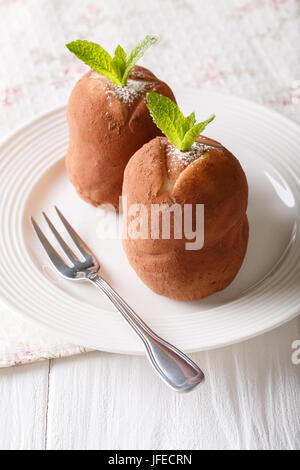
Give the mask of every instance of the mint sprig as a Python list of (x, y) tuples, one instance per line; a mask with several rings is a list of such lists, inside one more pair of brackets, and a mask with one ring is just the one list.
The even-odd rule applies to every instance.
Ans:
[(213, 115), (206, 121), (196, 124), (195, 112), (185, 118), (177, 105), (170, 99), (162, 95), (150, 91), (146, 96), (148, 109), (153, 120), (157, 126), (175, 147), (179, 150), (184, 152), (189, 150), (199, 135), (215, 117), (215, 115)]
[(98, 44), (84, 40), (85, 41), (79, 40), (71, 42), (65, 45), (67, 48), (86, 64), (90, 66), (95, 72), (105, 76), (118, 86), (126, 86), (129, 75), (133, 67), (139, 59), (143, 56), (146, 51), (158, 38), (154, 36), (147, 35), (144, 39), (137, 44), (137, 46), (133, 48), (128, 57), (126, 53), (122, 47), (119, 44), (116, 49), (113, 57)]

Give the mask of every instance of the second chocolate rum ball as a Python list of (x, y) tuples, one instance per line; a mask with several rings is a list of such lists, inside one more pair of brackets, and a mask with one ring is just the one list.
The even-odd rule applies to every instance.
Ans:
[[(199, 135), (214, 118), (214, 115), (206, 121), (196, 124), (194, 112), (185, 118), (179, 109), (169, 98), (150, 92), (147, 96), (148, 105), (154, 120), (167, 137), (157, 137), (138, 150), (130, 160), (125, 170), (123, 188), (124, 217), (123, 222), (123, 246), (129, 262), (137, 274), (148, 287), (158, 294), (177, 300), (196, 300), (201, 299), (225, 288), (233, 281), (243, 262), (247, 249), (249, 228), (247, 219), (248, 187), (246, 176), (239, 162), (232, 153), (215, 140)], [(192, 230), (189, 235), (182, 229), (186, 222), (186, 206), (193, 210)], [(155, 219), (156, 208), (164, 210), (176, 209), (174, 217)], [(204, 208), (204, 224), (198, 224), (195, 216), (199, 207)], [(201, 243), (193, 244), (189, 243), (193, 237)]]
[[(123, 233), (123, 246), (130, 264), (144, 283), (151, 289), (158, 294), (178, 300), (197, 300), (208, 296), (228, 286), (236, 276), (243, 262), (248, 242), (248, 222), (246, 213), (248, 196), (248, 187), (245, 175), (237, 159), (225, 148), (215, 141), (200, 136), (195, 143), (193, 151), (183, 154), (175, 149), (165, 137), (158, 137), (147, 144), (134, 155), (126, 167), (123, 188), (123, 195), (126, 202), (128, 215), (124, 218)], [(204, 245), (201, 249), (189, 250), (185, 247), (189, 240), (185, 238), (177, 239), (174, 234), (174, 224), (170, 228), (170, 239), (164, 239), (160, 222), (158, 238), (154, 238), (150, 228), (153, 224), (153, 214), (150, 208), (154, 205), (171, 207), (178, 203), (184, 216), (184, 205), (188, 204), (195, 208), (197, 204), (204, 204)], [(137, 214), (130, 215), (130, 208), (141, 205), (147, 209), (147, 217), (146, 221), (147, 233), (140, 235), (131, 234), (131, 226)]]

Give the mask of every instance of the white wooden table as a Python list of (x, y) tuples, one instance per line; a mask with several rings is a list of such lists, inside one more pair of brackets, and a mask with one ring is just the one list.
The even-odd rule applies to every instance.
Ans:
[(122, 356), (97, 352), (66, 359), (59, 359), (0, 371), (0, 449), (216, 449), (300, 449), (300, 418), (299, 413), (300, 365), (293, 365), (291, 359), (292, 351), (291, 347), (292, 339), (300, 338), (300, 317), (290, 323), (259, 338), (231, 347), (205, 353), (192, 354), (193, 359), (203, 366), (207, 374), (206, 382), (192, 393), (181, 395), (171, 391), (155, 376), (145, 358)]
[[(207, 381), (191, 394), (177, 395), (166, 388), (153, 373), (145, 359), (97, 352), (66, 359), (58, 359), (0, 371), (0, 449), (293, 449), (300, 448), (300, 366), (291, 363), (292, 342), (300, 338), (300, 316), (293, 321), (270, 333), (242, 344), (215, 351), (193, 354), (193, 359), (201, 365), (207, 374)], [(123, 0), (63, 0), (0, 0), (0, 121), (1, 137), (22, 122), (47, 109), (65, 102), (72, 85), (82, 72), (76, 61), (64, 52), (64, 43), (77, 38), (85, 38), (99, 42), (109, 49), (119, 42), (130, 47), (147, 33), (156, 33), (161, 37), (159, 62), (155, 53), (147, 55), (146, 65), (172, 86), (197, 86), (238, 95), (263, 103), (300, 122), (300, 73), (298, 55), (295, 44), (299, 44), (300, 14), (299, 0), (163, 0), (131, 0), (130, 4)]]

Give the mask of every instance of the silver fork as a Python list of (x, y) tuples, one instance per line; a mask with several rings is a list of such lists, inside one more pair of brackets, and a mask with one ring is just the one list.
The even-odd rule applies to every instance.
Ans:
[(148, 358), (150, 362), (162, 380), (174, 390), (179, 392), (190, 391), (204, 379), (204, 375), (200, 368), (184, 354), (172, 345), (167, 342), (154, 333), (104, 279), (99, 276), (100, 265), (95, 256), (65, 218), (56, 206), (57, 213), (70, 236), (82, 255), (84, 260), (80, 261), (76, 255), (66, 243), (47, 216), (43, 211), (43, 215), (50, 228), (62, 249), (72, 263), (72, 267), (68, 266), (50, 243), (34, 219), (31, 216), (31, 221), (35, 231), (40, 241), (54, 266), (62, 276), (68, 279), (75, 280), (86, 280), (92, 283), (101, 290), (115, 308), (129, 324), (144, 344)]

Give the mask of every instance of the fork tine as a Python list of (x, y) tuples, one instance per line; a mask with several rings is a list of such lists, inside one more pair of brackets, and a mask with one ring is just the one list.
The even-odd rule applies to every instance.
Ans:
[(65, 218), (58, 208), (55, 206), (56, 211), (61, 220), (72, 239), (77, 247), (85, 258), (90, 257), (94, 258), (94, 255), (85, 243), (79, 236), (69, 223)]
[(69, 268), (60, 256), (52, 246), (32, 216), (31, 218), (31, 222), (36, 233), (41, 243), (53, 264), (56, 268), (58, 270), (62, 272)]
[(78, 257), (74, 254), (74, 253), (68, 246), (63, 239), (60, 234), (47, 216), (45, 212), (42, 212), (43, 215), (47, 223), (57, 240), (63, 250), (67, 256), (70, 260), (70, 261), (74, 263), (79, 261)]

